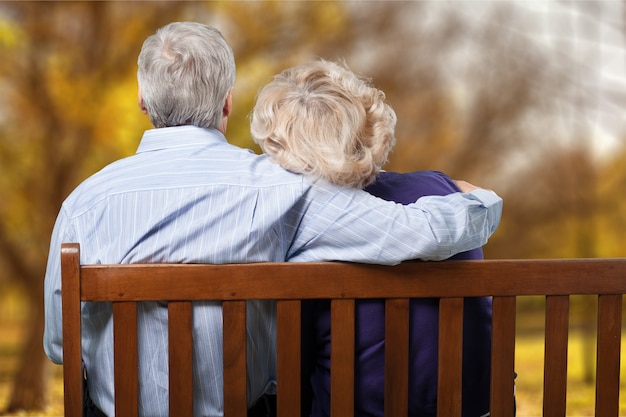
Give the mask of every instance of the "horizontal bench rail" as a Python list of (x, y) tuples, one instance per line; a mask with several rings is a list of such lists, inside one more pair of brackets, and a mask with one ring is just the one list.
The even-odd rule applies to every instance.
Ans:
[(113, 302), (116, 409), (119, 416), (137, 416), (138, 399), (137, 352), (137, 303), (145, 301), (167, 301), (169, 316), (170, 415), (193, 416), (193, 342), (192, 337), (193, 301), (212, 300), (222, 302), (224, 350), (224, 410), (227, 417), (247, 416), (246, 355), (246, 300), (276, 300), (277, 318), (277, 407), (279, 417), (301, 415), (301, 341), (298, 336), (301, 330), (301, 301), (309, 299), (331, 299), (331, 416), (354, 415), (355, 301), (361, 299), (385, 299), (385, 416), (408, 416), (409, 380), (409, 299), (414, 298), (439, 298), (438, 417), (460, 416), (462, 407), (463, 309), (465, 297), (493, 296), (491, 387), (491, 417), (510, 417), (514, 416), (515, 332), (517, 296), (546, 296), (545, 354), (543, 407), (545, 416), (564, 416), (566, 412), (567, 357), (570, 295), (589, 294), (598, 296), (596, 417), (617, 417), (619, 409), (620, 361), (623, 297), (626, 292), (626, 259), (485, 260), (481, 261), (406, 262), (396, 266), (385, 266), (335, 262), (305, 263), (268, 263), (225, 265), (163, 264), (123, 265), (80, 265), (78, 244), (64, 244), (62, 250), (65, 415), (82, 416), (82, 380), (80, 334), (80, 302)]
[[(83, 300), (135, 301), (160, 299), (166, 290), (171, 300), (198, 300), (206, 298), (226, 300), (266, 299), (369, 298), (376, 293), (380, 298), (508, 296), (592, 294), (626, 294), (626, 259), (613, 259), (496, 260), (429, 262), (407, 262), (394, 266), (367, 265), (336, 262), (330, 263), (267, 263), (220, 265), (160, 264), (136, 265), (93, 265), (81, 267), (81, 296)], [(145, 289), (145, 276), (150, 273), (150, 287)], [(258, 284), (250, 285), (251, 275)], [(211, 283), (210, 289), (205, 285), (209, 278)]]

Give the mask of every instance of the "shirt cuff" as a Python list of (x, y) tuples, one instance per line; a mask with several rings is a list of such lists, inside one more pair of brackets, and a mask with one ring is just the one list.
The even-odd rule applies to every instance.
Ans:
[(478, 188), (468, 193), (473, 196), (478, 200), (482, 202), (486, 207), (502, 202), (502, 198), (498, 196), (495, 192), (484, 189)]

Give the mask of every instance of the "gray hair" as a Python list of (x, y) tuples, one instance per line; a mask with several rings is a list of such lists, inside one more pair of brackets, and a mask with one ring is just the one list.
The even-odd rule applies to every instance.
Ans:
[(192, 22), (173, 22), (159, 29), (156, 33), (145, 40), (138, 58), (138, 81), (145, 107), (155, 128), (185, 125), (193, 125), (206, 128), (218, 128), (222, 119), (225, 100), (235, 81), (235, 68), (234, 55), (231, 48), (217, 29), (203, 24)]
[(324, 179), (340, 186), (364, 187), (374, 181), (395, 143), (396, 114), (391, 107), (384, 102), (385, 94), (371, 85), (369, 80), (356, 75), (344, 66), (323, 59), (283, 71), (261, 90), (251, 116), (251, 134), (255, 142), (275, 161), (287, 170), (298, 173)]

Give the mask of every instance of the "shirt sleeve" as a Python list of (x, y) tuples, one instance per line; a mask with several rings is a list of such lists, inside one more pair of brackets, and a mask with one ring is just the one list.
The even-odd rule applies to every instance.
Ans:
[(56, 221), (51, 238), (50, 248), (44, 283), (44, 301), (45, 321), (44, 336), (43, 340), (45, 353), (53, 363), (62, 364), (63, 360), (62, 333), (62, 312), (61, 289), (61, 278), (60, 257), (61, 243), (65, 241), (71, 241), (71, 239), (64, 239), (67, 222), (62, 208)]
[(425, 196), (413, 203), (405, 206), (374, 197), (363, 191), (336, 187), (327, 184), (317, 183), (310, 194), (307, 208), (288, 257), (288, 261), (344, 261), (393, 265), (409, 259), (434, 260), (444, 260), (456, 254), (483, 246), (499, 225), (502, 209), (502, 199), (491, 191), (477, 189), (469, 193), (455, 193), (444, 196)]

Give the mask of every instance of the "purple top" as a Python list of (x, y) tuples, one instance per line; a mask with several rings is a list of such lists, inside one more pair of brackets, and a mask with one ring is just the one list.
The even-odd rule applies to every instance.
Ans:
[[(384, 392), (384, 300), (357, 300), (355, 308), (355, 416), (384, 416), (383, 396)], [(410, 304), (409, 413), (411, 417), (436, 416), (437, 390), (438, 299), (413, 299)], [(491, 340), (491, 318), (492, 310), (491, 297), (465, 299), (464, 309), (463, 380), (463, 417), (479, 417), (489, 411)], [(309, 406), (313, 417), (329, 416), (330, 358), (330, 305), (328, 299), (303, 302), (302, 316), (303, 320), (303, 384), (310, 378), (311, 393), (303, 390), (303, 415), (307, 415)], [(374, 184), (367, 187), (366, 191), (383, 199), (408, 204), (425, 195), (444, 195), (459, 191), (455, 183), (446, 175), (435, 171), (420, 171), (403, 174), (382, 171)], [(456, 255), (450, 259), (483, 259), (481, 247)]]

